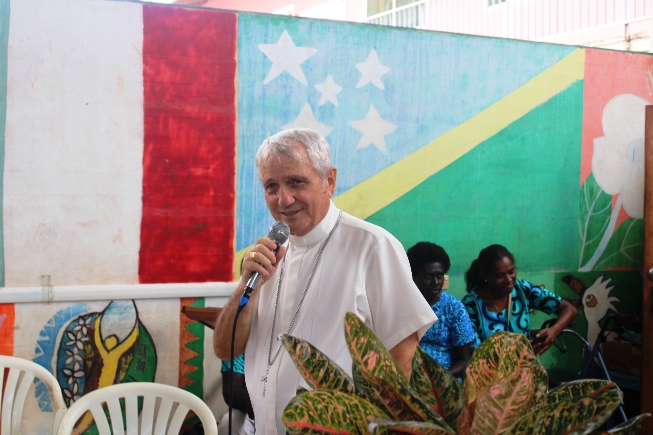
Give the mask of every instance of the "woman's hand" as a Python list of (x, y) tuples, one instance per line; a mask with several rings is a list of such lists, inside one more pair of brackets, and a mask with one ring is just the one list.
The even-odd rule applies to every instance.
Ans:
[[(560, 332), (554, 326), (549, 328), (541, 329), (536, 336), (531, 338), (531, 341), (535, 340), (536, 342), (531, 344), (534, 352), (537, 356), (541, 355), (545, 352), (552, 346)], [(542, 341), (537, 342), (537, 337), (541, 337), (546, 335), (546, 338)]]

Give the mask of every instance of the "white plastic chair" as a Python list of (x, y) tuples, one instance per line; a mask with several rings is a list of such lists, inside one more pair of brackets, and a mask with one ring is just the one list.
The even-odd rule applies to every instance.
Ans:
[[(84, 395), (68, 408), (62, 419), (57, 435), (70, 435), (77, 421), (89, 410), (92, 414), (100, 435), (114, 435), (158, 434), (177, 435), (189, 411), (193, 411), (201, 421), (206, 435), (218, 435), (217, 422), (209, 407), (198, 397), (180, 388), (164, 384), (145, 382), (131, 382), (101, 388)], [(142, 398), (142, 406), (139, 417), (139, 398)], [(108, 410), (110, 421), (104, 411)]]
[[(21, 427), (23, 419), (23, 410), (28, 393), (36, 378), (42, 381), (49, 391), (53, 415), (53, 434), (58, 427), (66, 408), (62, 393), (57, 380), (52, 373), (37, 363), (21, 358), (4, 355), (0, 355), (0, 405), (1, 409), (0, 420), (0, 435), (22, 435)], [(28, 418), (34, 418), (31, 414)]]

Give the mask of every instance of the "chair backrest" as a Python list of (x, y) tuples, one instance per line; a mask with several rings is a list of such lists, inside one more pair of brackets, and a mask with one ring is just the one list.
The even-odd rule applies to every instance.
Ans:
[[(87, 411), (91, 412), (100, 435), (116, 434), (114, 435), (159, 434), (177, 435), (189, 411), (193, 411), (201, 421), (206, 435), (217, 435), (217, 422), (209, 407), (198, 397), (180, 388), (164, 384), (147, 382), (131, 382), (104, 387), (84, 395), (68, 408), (62, 419), (57, 435), (67, 435), (72, 433), (76, 423)], [(139, 416), (139, 401), (141, 406)]]
[(37, 363), (21, 358), (4, 355), (0, 355), (0, 435), (20, 435), (23, 418), (23, 411), (28, 392), (33, 384), (35, 378), (41, 380), (48, 390), (53, 414), (53, 434), (58, 427), (66, 408), (62, 393), (57, 380), (49, 371)]

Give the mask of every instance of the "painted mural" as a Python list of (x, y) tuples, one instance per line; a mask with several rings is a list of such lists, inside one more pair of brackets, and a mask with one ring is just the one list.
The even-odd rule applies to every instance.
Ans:
[[(643, 247), (643, 107), (653, 101), (653, 58), (649, 55), (298, 18), (105, 0), (0, 0), (0, 133), (2, 189), (0, 284), (7, 288), (42, 286), (44, 276), (52, 286), (181, 283), (235, 280), (241, 253), (272, 224), (254, 167), (254, 153), (265, 137), (287, 127), (311, 127), (328, 138), (338, 175), (335, 203), (346, 211), (388, 229), (407, 247), (425, 239), (443, 245), (451, 257), (450, 292), (459, 297), (464, 293), (463, 274), (481, 248), (501, 242), (514, 253), (520, 276), (540, 282), (576, 303), (581, 311), (575, 326), (590, 341), (613, 312), (634, 317), (628, 329), (636, 333)], [(213, 356), (210, 330), (180, 314), (183, 305), (219, 306), (225, 298), (182, 298), (143, 300), (113, 300), (109, 290), (104, 301), (0, 304), (0, 352), (34, 360), (54, 372), (69, 404), (89, 390), (127, 380), (153, 380), (180, 386), (209, 401), (217, 416), (225, 410), (220, 393), (219, 361)], [(48, 399), (37, 384), (31, 406), (34, 412), (48, 412)]]

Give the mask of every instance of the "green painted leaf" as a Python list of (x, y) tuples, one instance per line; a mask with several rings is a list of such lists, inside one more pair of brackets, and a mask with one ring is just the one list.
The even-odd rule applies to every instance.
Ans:
[(618, 267), (640, 267), (643, 265), (644, 241), (644, 223), (643, 219), (629, 219), (622, 222), (611, 237), (603, 253), (593, 268), (595, 270), (603, 270)]
[(288, 404), (284, 410), (281, 417), (288, 433), (292, 435), (299, 434), (331, 433), (368, 434), (368, 424), (378, 418), (390, 418), (384, 411), (373, 405), (363, 398), (336, 390), (314, 390), (294, 397)]
[(522, 369), (509, 376), (500, 378), (488, 388), (478, 394), (475, 414), (471, 429), (472, 433), (486, 434), (501, 433), (507, 429), (532, 409), (535, 392), (534, 373), (529, 369)]
[(563, 384), (553, 389), (548, 393), (547, 397), (548, 405), (566, 400), (574, 399), (584, 397), (599, 396), (622, 397), (622, 393), (614, 382), (605, 380), (590, 379), (578, 380)]
[(461, 382), (456, 379), (450, 372), (437, 362), (419, 346), (416, 350), (412, 365), (412, 369), (410, 383), (412, 390), (436, 412), (443, 417), (450, 427), (456, 427), (456, 421), (463, 409), (464, 403), (464, 393)]
[(621, 397), (605, 396), (595, 396), (570, 399), (543, 406), (531, 412), (516, 422), (506, 433), (511, 434), (548, 435), (587, 434), (599, 429), (604, 422), (608, 419), (621, 402)]
[(370, 433), (374, 435), (397, 434), (431, 435), (445, 435), (451, 433), (431, 423), (412, 421), (403, 421), (401, 422), (382, 419), (378, 419), (370, 423), (368, 427)]
[(610, 433), (620, 433), (624, 435), (636, 435), (640, 434), (641, 424), (641, 420), (646, 418), (651, 417), (651, 414), (645, 413), (632, 418), (627, 421), (616, 426), (608, 431)]
[(585, 265), (595, 252), (608, 226), (612, 208), (612, 196), (604, 192), (598, 184), (591, 173), (581, 187), (581, 203), (579, 221), (580, 242), (579, 251), (579, 267)]
[(330, 389), (342, 391), (348, 393), (353, 393), (355, 390), (353, 379), (340, 367), (327, 356), (308, 342), (304, 340), (285, 334), (281, 336), (281, 342), (290, 355), (293, 362), (308, 385), (315, 389)]

